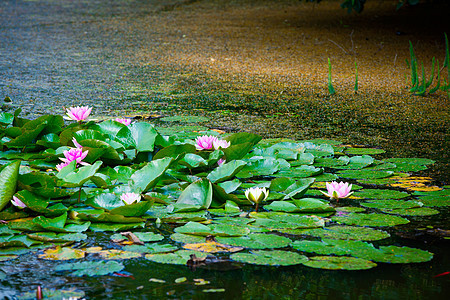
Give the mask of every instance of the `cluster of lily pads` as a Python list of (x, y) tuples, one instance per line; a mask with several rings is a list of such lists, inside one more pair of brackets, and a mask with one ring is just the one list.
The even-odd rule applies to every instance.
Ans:
[[(429, 178), (411, 178), (409, 172), (425, 170), (432, 160), (399, 158), (378, 160), (371, 156), (385, 152), (380, 149), (359, 148), (341, 145), (339, 141), (325, 140), (297, 141), (279, 139), (265, 140), (253, 133), (241, 132), (228, 134), (212, 130), (201, 132), (185, 132), (162, 130), (149, 123), (120, 119), (97, 122), (86, 120), (91, 110), (87, 106), (68, 109), (69, 124), (59, 115), (45, 115), (33, 120), (21, 118), (19, 109), (14, 114), (0, 113), (1, 134), (0, 205), (0, 261), (15, 259), (22, 254), (37, 250), (41, 259), (74, 260), (54, 267), (56, 271), (67, 272), (74, 276), (111, 274), (125, 268), (119, 260), (140, 257), (159, 263), (183, 264), (201, 261), (212, 253), (235, 262), (262, 265), (291, 265), (300, 264), (315, 268), (357, 270), (375, 267), (377, 263), (409, 263), (430, 261), (434, 254), (420, 249), (397, 246), (385, 246), (390, 237), (389, 228), (411, 222), (410, 217), (435, 215), (440, 212), (434, 206), (450, 206), (450, 190), (427, 185)], [(107, 249), (97, 247), (83, 248), (78, 242), (87, 239), (89, 232), (118, 232), (111, 235), (111, 247)], [(155, 230), (164, 224), (172, 229), (169, 235), (163, 235)], [(384, 240), (382, 247), (376, 243)]]

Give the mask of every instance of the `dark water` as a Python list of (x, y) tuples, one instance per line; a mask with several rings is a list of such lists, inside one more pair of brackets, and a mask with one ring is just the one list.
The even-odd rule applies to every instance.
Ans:
[[(7, 96), (30, 117), (45, 113), (62, 111), (62, 107), (77, 104), (95, 105), (96, 116), (117, 114), (118, 109), (144, 114), (151, 109), (168, 114), (191, 112), (217, 117), (209, 125), (217, 127), (228, 127), (232, 130), (243, 129), (261, 133), (266, 137), (288, 136), (293, 138), (322, 137), (341, 139), (345, 142), (362, 143), (380, 146), (388, 150), (387, 156), (417, 156), (437, 159), (438, 165), (422, 175), (435, 174), (440, 184), (448, 183), (448, 132), (423, 128), (422, 141), (415, 132), (421, 129), (411, 124), (394, 128), (381, 128), (351, 125), (343, 114), (336, 120), (336, 112), (324, 112), (315, 104), (301, 108), (309, 110), (316, 123), (302, 124), (302, 115), (296, 116), (269, 114), (258, 108), (256, 101), (271, 103), (272, 98), (262, 96), (252, 98), (253, 104), (247, 99), (233, 99), (233, 105), (227, 105), (228, 95), (223, 94), (205, 99), (200, 97), (180, 98), (165, 94), (161, 86), (174, 83), (174, 70), (135, 67), (129, 60), (127, 47), (139, 47), (139, 37), (129, 35), (128, 28), (117, 28), (107, 21), (138, 17), (142, 15), (164, 13), (182, 5), (187, 5), (191, 1), (99, 0), (38, 0), (34, 1), (16, 0), (2, 0), (0, 4), (0, 98)], [(0, 268), (7, 276), (0, 283), (0, 298), (12, 299), (19, 294), (35, 290), (38, 285), (48, 288), (83, 290), (89, 299), (281, 299), (446, 299), (450, 293), (450, 275), (434, 278), (437, 274), (450, 271), (449, 240), (441, 240), (430, 235), (420, 236), (415, 240), (397, 237), (394, 233), (394, 244), (411, 246), (435, 252), (435, 258), (429, 263), (401, 265), (380, 264), (377, 268), (366, 271), (335, 271), (317, 270), (301, 266), (276, 268), (245, 265), (233, 270), (191, 270), (187, 267), (156, 264), (144, 259), (134, 259), (123, 262), (132, 278), (105, 276), (94, 278), (65, 277), (51, 271), (58, 262), (38, 260), (34, 254), (21, 255), (17, 260), (0, 263)], [(414, 225), (426, 223), (448, 229), (448, 210), (437, 217), (414, 220)], [(367, 136), (375, 136), (380, 132), (388, 132), (389, 141), (369, 140)], [(208, 285), (198, 286), (193, 283), (197, 277), (210, 281)], [(160, 87), (157, 92), (149, 94), (149, 82)], [(89, 242), (100, 241), (108, 236), (95, 234)], [(204, 289), (225, 289), (225, 292), (207, 293)], [(163, 279), (166, 283), (149, 282), (150, 278)], [(186, 277), (187, 281), (177, 284), (174, 279)], [(330, 127), (324, 128), (324, 114), (328, 119)], [(330, 124), (340, 123), (340, 132)], [(186, 82), (179, 82), (181, 90)], [(211, 104), (214, 99), (221, 103)], [(365, 122), (362, 117), (359, 125)]]

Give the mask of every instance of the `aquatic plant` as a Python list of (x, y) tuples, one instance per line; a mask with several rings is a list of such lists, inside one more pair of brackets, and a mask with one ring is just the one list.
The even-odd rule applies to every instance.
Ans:
[(352, 185), (347, 182), (338, 182), (334, 181), (330, 183), (326, 182), (327, 193), (321, 191), (323, 194), (331, 199), (333, 199), (337, 200), (346, 198), (350, 196), (354, 192), (350, 192), (352, 187)]
[(212, 135), (204, 135), (196, 138), (195, 141), (196, 145), (195, 146), (197, 150), (209, 150), (214, 148), (214, 142), (217, 141), (217, 137), (216, 137)]
[(86, 120), (90, 113), (91, 113), (92, 107), (86, 106), (78, 106), (74, 107), (70, 107), (66, 109), (66, 111), (67, 119), (77, 121), (81, 121)]
[(11, 200), (11, 202), (14, 206), (22, 209), (27, 207), (26, 204), (25, 204), (19, 199), (15, 196), (13, 196)]
[(125, 204), (129, 205), (133, 203), (137, 203), (140, 202), (141, 198), (141, 195), (136, 193), (130, 192), (129, 192), (121, 195), (120, 198)]
[(331, 62), (329, 57), (328, 59), (328, 90), (330, 95), (331, 95), (335, 94), (335, 90), (332, 84), (331, 67)]
[(255, 211), (258, 211), (259, 203), (260, 203), (267, 199), (269, 192), (266, 188), (262, 187), (263, 188), (257, 187), (253, 187), (251, 188), (250, 188), (245, 191), (245, 195), (248, 200), (253, 203), (256, 204)]
[[(0, 225), (0, 247), (18, 254), (31, 252), (36, 247), (42, 250), (39, 258), (55, 260), (71, 259), (80, 261), (61, 264), (54, 269), (72, 276), (99, 276), (123, 270), (124, 264), (104, 262), (112, 257), (124, 259), (140, 257), (160, 263), (186, 264), (193, 254), (199, 259), (206, 257), (206, 253), (187, 249), (224, 252), (232, 260), (259, 265), (286, 265), (301, 264), (315, 268), (351, 270), (373, 268), (377, 262), (406, 263), (428, 261), (433, 257), (430, 252), (409, 247), (375, 246), (371, 242), (389, 237), (389, 233), (376, 228), (401, 226), (410, 222), (408, 216), (426, 216), (439, 213), (440, 207), (449, 206), (448, 190), (436, 187), (421, 186), (421, 191), (408, 190), (408, 172), (426, 169), (433, 160), (397, 158), (378, 160), (374, 156), (384, 152), (380, 149), (352, 148), (335, 141), (317, 139), (309, 141), (263, 140), (259, 135), (245, 132), (222, 134), (212, 131), (201, 132), (166, 130), (164, 134), (152, 124), (139, 121), (124, 127), (113, 120), (65, 124), (62, 116), (46, 115), (27, 122), (17, 122), (20, 111), (13, 113), (0, 113), (2, 139), (0, 145), (3, 165), (0, 169), (0, 219), (9, 223)], [(118, 244), (111, 249), (95, 250), (101, 261), (90, 259), (91, 251), (66, 246), (68, 242), (87, 240), (91, 232), (125, 231), (128, 244)], [(340, 203), (330, 203), (329, 198), (345, 198), (352, 193), (353, 188), (359, 200), (348, 198), (346, 208)], [(164, 235), (154, 232), (156, 224), (171, 223), (170, 232)], [(151, 244), (168, 238), (181, 244)], [(315, 241), (302, 242), (298, 235), (314, 237)], [(62, 159), (66, 166), (55, 173), (55, 168)], [(21, 201), (28, 209), (22, 209), (11, 203), (12, 198), (17, 205)], [(205, 241), (205, 236), (212, 236), (216, 241)], [(278, 235), (272, 232), (289, 234), (289, 237)], [(383, 189), (373, 187), (382, 183)], [(240, 217), (244, 211), (247, 218)]]
[[(444, 61), (443, 68), (447, 67), (448, 73), (448, 77), (447, 81), (444, 78), (444, 84), (445, 85), (441, 86), (441, 70), (439, 67), (439, 61), (433, 57), (432, 59), (431, 74), (429, 79), (427, 80), (424, 66), (423, 62), (420, 63), (421, 67), (421, 79), (419, 76), (419, 63), (414, 51), (411, 41), (409, 41), (410, 47), (409, 46), (410, 57), (410, 61), (406, 60), (410, 73), (411, 82), (409, 91), (416, 95), (423, 96), (427, 94), (432, 94), (436, 92), (440, 89), (448, 93), (450, 89), (450, 84), (446, 82), (450, 82), (449, 55), (449, 51), (448, 39), (445, 33), (445, 38), (446, 52)], [(436, 86), (430, 89), (429, 89), (435, 77), (435, 69), (437, 70), (436, 80), (437, 82)], [(437, 67), (435, 68), (435, 64)]]

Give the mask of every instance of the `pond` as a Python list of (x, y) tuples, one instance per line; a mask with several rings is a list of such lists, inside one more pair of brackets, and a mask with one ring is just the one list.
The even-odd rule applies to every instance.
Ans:
[[(391, 14), (385, 6), (367, 12), (364, 18), (331, 12), (335, 1), (315, 7), (291, 1), (234, 2), (229, 5), (221, 1), (111, 1), (107, 7), (102, 1), (10, 1), (1, 2), (1, 95), (14, 101), (3, 105), (2, 171), (16, 168), (15, 159), (23, 159), (16, 196), (27, 204), (25, 213), (7, 203), (1, 219), (9, 223), (1, 226), (0, 296), (6, 299), (34, 299), (39, 285), (47, 298), (54, 294), (55, 299), (77, 297), (89, 299), (206, 298), (286, 298), (325, 299), (384, 298), (443, 299), (449, 292), (448, 166), (448, 98), (444, 93), (419, 97), (404, 91), (404, 66), (383, 64), (367, 49), (366, 38), (383, 57), (403, 59), (408, 50), (407, 40), (419, 37), (423, 44), (415, 43), (417, 53), (443, 55), (441, 31), (424, 36), (411, 26), (411, 35), (384, 39), (362, 26), (363, 21), (403, 19), (405, 13)], [(179, 253), (184, 245), (204, 242), (208, 232), (223, 246), (246, 248), (234, 253), (223, 252), (203, 261), (187, 267), (188, 257), (178, 258), (157, 253)], [(56, 172), (54, 168), (73, 137), (89, 152), (86, 183), (72, 170)], [(90, 105), (96, 122), (62, 123), (58, 116), (47, 119), (46, 114), (64, 115), (64, 106)], [(200, 151), (191, 149), (198, 135), (212, 135), (229, 140), (233, 150)], [(352, 182), (354, 194), (345, 199), (330, 200), (320, 193), (331, 180)], [(117, 195), (129, 191), (122, 186), (132, 186), (147, 196), (129, 217)], [(255, 215), (253, 205), (245, 199), (244, 190), (253, 186), (269, 187), (270, 195)], [(36, 174), (39, 184), (53, 187), (55, 175), (70, 196), (40, 195), (34, 178), (25, 174), (37, 170), (51, 177)], [(297, 43), (312, 51), (307, 63), (293, 60), (300, 50), (283, 48), (278, 38), (291, 39), (297, 35)], [(327, 67), (323, 49), (328, 47), (327, 53), (332, 57), (336, 95), (329, 95), (326, 88)], [(328, 270), (318, 262), (308, 266), (314, 256), (363, 260), (325, 263), (349, 270)], [(155, 125), (159, 134), (174, 137), (150, 146), (146, 143), (160, 135), (136, 137), (141, 127), (153, 133), (148, 124)], [(350, 57), (328, 40), (350, 47), (349, 37), (360, 47), (358, 55)], [(113, 240), (129, 238), (116, 233), (130, 231), (146, 244), (125, 245)], [(361, 87), (356, 95), (352, 90), (354, 58), (358, 60)], [(228, 175), (213, 173), (221, 157), (228, 158)], [(175, 160), (168, 169), (145, 163), (171, 157)], [(214, 202), (226, 203), (225, 210), (204, 209), (210, 194)], [(188, 188), (202, 194), (194, 205), (182, 192)], [(12, 220), (30, 215), (40, 230)], [(132, 159), (115, 172), (104, 167), (119, 164), (117, 157)], [(130, 129), (111, 120), (118, 116), (133, 120)], [(360, 215), (383, 215), (381, 221), (361, 220)], [(186, 146), (179, 152), (165, 149), (175, 142)], [(91, 131), (62, 134), (56, 127)], [(31, 132), (35, 133), (40, 147), (35, 147), (26, 136)], [(382, 237), (357, 237), (369, 229)], [(98, 145), (115, 140), (107, 153)], [(165, 169), (165, 177), (154, 176), (155, 167)], [(37, 119), (41, 121), (27, 124), (17, 118)], [(83, 186), (80, 202), (74, 184)], [(22, 108), (12, 127), (13, 111)], [(339, 24), (344, 35), (330, 29)], [(308, 68), (303, 74), (292, 64)], [(320, 28), (334, 33), (326, 38)], [(252, 237), (252, 241), (236, 239), (240, 236)], [(144, 222), (137, 210), (145, 209)], [(384, 35), (389, 22), (379, 28)], [(101, 180), (113, 188), (107, 192)], [(306, 18), (305, 11), (313, 14), (313, 20)], [(238, 153), (245, 148), (252, 154)], [(390, 79), (374, 76), (378, 72)], [(385, 258), (390, 250), (394, 258)], [(124, 136), (134, 136), (134, 143)], [(47, 248), (56, 243), (61, 248)], [(356, 237), (352, 228), (360, 229)]]

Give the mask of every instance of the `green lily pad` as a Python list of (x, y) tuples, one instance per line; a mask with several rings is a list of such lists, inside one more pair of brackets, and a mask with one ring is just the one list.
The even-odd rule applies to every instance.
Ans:
[(336, 222), (345, 224), (350, 225), (367, 226), (372, 227), (379, 227), (400, 225), (409, 223), (409, 220), (405, 219), (401, 217), (381, 214), (377, 214), (373, 213), (372, 214), (358, 213), (351, 213), (345, 216), (335, 216), (331, 219)]
[(308, 260), (307, 257), (294, 252), (278, 250), (273, 250), (269, 251), (265, 250), (259, 250), (249, 253), (235, 253), (229, 256), (232, 259), (240, 262), (259, 265), (280, 266), (285, 266), (302, 264)]
[(345, 178), (364, 179), (377, 179), (389, 177), (393, 175), (395, 173), (392, 171), (375, 171), (367, 170), (361, 169), (363, 170), (342, 170), (337, 172), (338, 175)]
[(91, 230), (96, 232), (98, 231), (102, 232), (103, 231), (122, 231), (136, 229), (140, 228), (144, 228), (145, 224), (144, 222), (139, 222), (141, 223), (92, 223), (89, 228)]
[(351, 257), (341, 257), (319, 256), (309, 257), (309, 260), (303, 263), (306, 266), (320, 269), (335, 270), (364, 270), (373, 268), (377, 266), (377, 264), (367, 260), (359, 258)]
[(146, 254), (145, 257), (147, 259), (155, 262), (168, 264), (185, 265), (190, 258), (190, 255), (195, 254), (197, 258), (204, 258), (209, 254), (202, 252), (198, 251), (186, 250), (179, 250), (172, 253), (156, 254)]
[(355, 170), (364, 168), (373, 164), (374, 160), (371, 156), (367, 155), (362, 155), (364, 156), (353, 156), (349, 158), (349, 163), (345, 165), (340, 166), (336, 166), (333, 168), (344, 169)]
[(14, 161), (3, 168), (0, 173), (0, 211), (9, 203), (16, 190), (18, 176), (19, 174), (20, 161)]
[(394, 190), (382, 189), (361, 189), (363, 190), (355, 191), (353, 195), (359, 198), (372, 199), (401, 199), (409, 196), (409, 194), (408, 193)]
[[(59, 289), (55, 290), (56, 289), (51, 289), (43, 288), (42, 290), (42, 294), (45, 295), (45, 299), (51, 300), (70, 299), (82, 299), (85, 295), (86, 294), (82, 291), (78, 291), (73, 288), (66, 290)], [(36, 291), (30, 291), (32, 292), (27, 292), (19, 295), (14, 299), (21, 300), (35, 300), (36, 298)]]
[[(164, 236), (160, 235), (162, 234), (158, 234), (151, 232), (133, 232), (133, 233), (140, 241), (145, 242), (151, 242), (160, 241), (164, 239)], [(119, 233), (115, 234), (113, 234), (110, 238), (113, 240), (119, 240), (127, 238), (123, 235)]]
[(147, 253), (151, 254), (156, 253), (161, 253), (172, 252), (178, 249), (177, 247), (169, 244), (146, 244), (144, 245), (133, 245), (125, 246), (124, 245), (123, 250), (138, 253)]
[(390, 237), (390, 234), (384, 231), (374, 229), (365, 227), (341, 226), (331, 226), (329, 227), (305, 230), (302, 234), (318, 237), (330, 239), (356, 240), (365, 241), (372, 241), (381, 240)]
[(397, 200), (373, 200), (369, 201), (360, 203), (361, 205), (362, 206), (370, 208), (375, 208), (385, 210), (405, 209), (418, 208), (422, 207), (422, 203), (417, 201), (411, 200), (407, 201)]
[(125, 268), (122, 263), (114, 261), (83, 261), (85, 262), (80, 262), (61, 264), (55, 267), (55, 271), (71, 271), (69, 274), (73, 276), (99, 276), (111, 274), (115, 272), (119, 272)]
[(389, 209), (384, 209), (381, 211), (385, 213), (392, 214), (406, 216), (429, 216), (439, 214), (439, 211), (431, 208), (423, 207), (419, 207), (421, 208), (409, 208)]
[(205, 242), (205, 237), (203, 236), (187, 234), (177, 233), (177, 232), (169, 236), (174, 241), (184, 243), (186, 244), (201, 243)]
[(433, 257), (432, 253), (424, 250), (413, 248), (408, 247), (386, 246), (380, 246), (378, 252), (367, 255), (369, 257), (364, 257), (364, 258), (373, 260), (377, 262), (390, 263), (418, 263), (430, 261)]
[(270, 234), (262, 234), (254, 233), (247, 236), (237, 237), (217, 237), (217, 241), (220, 243), (235, 246), (254, 249), (264, 249), (281, 248), (286, 247), (290, 245), (292, 241), (288, 238), (281, 236)]

